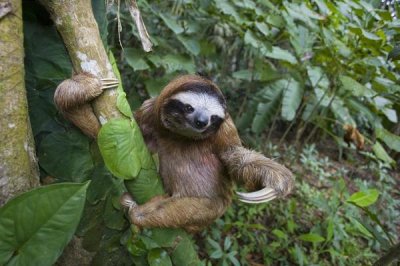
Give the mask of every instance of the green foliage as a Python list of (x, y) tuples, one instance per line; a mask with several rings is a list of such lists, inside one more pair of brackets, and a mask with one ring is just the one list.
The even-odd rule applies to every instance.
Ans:
[[(286, 123), (287, 128), (298, 132), (297, 141), (306, 137), (308, 141), (328, 134), (343, 147), (342, 137), (344, 133), (340, 125), (349, 124), (357, 127), (368, 140), (374, 140), (376, 136), (381, 136), (382, 128), (390, 132), (398, 120), (400, 108), (399, 63), (397, 54), (400, 38), (400, 27), (387, 10), (381, 9), (379, 1), (335, 1), (323, 0), (289, 1), (284, 0), (274, 1), (195, 1), (141, 1), (141, 10), (150, 34), (155, 44), (155, 51), (149, 54), (141, 52), (139, 43), (125, 47), (124, 57), (129, 66), (136, 70), (141, 69), (143, 73), (132, 81), (125, 81), (153, 96), (161, 89), (162, 82), (155, 84), (148, 81), (148, 76), (166, 80), (182, 72), (199, 72), (210, 77), (220, 85), (230, 100), (235, 119), (241, 131), (251, 131), (258, 134)], [(123, 26), (132, 28), (136, 35), (136, 30), (128, 15), (121, 16)], [(398, 149), (384, 141), (388, 157), (377, 156), (389, 163), (390, 151)], [(122, 42), (129, 40), (131, 36), (122, 34)], [(280, 93), (276, 86), (284, 87)], [(285, 134), (282, 141), (289, 135)]]
[(20, 195), (10, 201), (0, 209), (0, 247), (0, 265), (52, 265), (56, 260), (71, 239), (78, 225), (84, 206), (86, 195), (86, 190), (89, 184), (78, 184), (64, 183), (38, 188)]

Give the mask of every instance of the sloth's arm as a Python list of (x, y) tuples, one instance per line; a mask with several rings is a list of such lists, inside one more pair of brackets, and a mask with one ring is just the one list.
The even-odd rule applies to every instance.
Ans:
[(140, 227), (149, 228), (159, 227), (166, 228), (183, 228), (187, 231), (191, 232), (195, 232), (210, 224), (224, 213), (226, 206), (226, 202), (221, 198), (215, 198), (211, 199), (207, 198), (183, 197), (184, 198), (158, 196), (142, 205), (138, 205), (134, 202), (129, 194), (125, 193), (121, 199), (121, 204), (126, 207), (129, 207), (128, 215), (132, 223)]
[(89, 73), (81, 73), (76, 75), (75, 75), (70, 79), (64, 80), (57, 88), (54, 95), (54, 101), (59, 111), (69, 120), (79, 128), (87, 135), (96, 139), (100, 126), (100, 125), (89, 103), (91, 101), (100, 95), (104, 89), (111, 88), (118, 86), (118, 80), (111, 78), (100, 79)]
[(273, 199), (277, 197), (283, 197), (291, 192), (293, 185), (293, 180), (292, 173), (284, 166), (272, 160), (267, 158), (261, 154), (243, 147), (240, 141), (236, 128), (232, 120), (229, 116), (226, 121), (222, 126), (219, 132), (218, 138), (215, 142), (218, 144), (219, 156), (228, 172), (230, 177), (237, 182), (244, 184), (249, 191), (256, 191), (252, 193), (238, 193), (240, 200), (251, 203), (265, 202)]
[(227, 169), (230, 176), (236, 181), (245, 185), (246, 189), (252, 191), (259, 190), (251, 193), (241, 193), (237, 192), (240, 200), (250, 203), (257, 203), (266, 202), (278, 197), (283, 197), (290, 193), (293, 187), (293, 177), (291, 172), (284, 166), (272, 160), (257, 152), (245, 148), (239, 145), (235, 145), (224, 150), (220, 155), (220, 157)]

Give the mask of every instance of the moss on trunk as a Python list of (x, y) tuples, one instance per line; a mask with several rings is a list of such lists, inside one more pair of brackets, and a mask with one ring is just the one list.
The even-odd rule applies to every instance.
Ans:
[[(24, 62), (22, 13), (20, 0), (9, 0), (8, 2), (0, 1), (0, 12), (2, 16), (0, 20), (0, 125), (0, 206), (12, 197), (39, 185), (38, 170), (33, 138), (29, 119), (24, 78)], [(11, 11), (3, 11), (6, 9)]]

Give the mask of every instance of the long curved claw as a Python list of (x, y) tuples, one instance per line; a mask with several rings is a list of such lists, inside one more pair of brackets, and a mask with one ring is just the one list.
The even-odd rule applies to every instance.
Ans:
[(104, 89), (115, 88), (119, 86), (119, 80), (114, 78), (103, 78), (101, 79), (102, 87), (103, 91)]
[(133, 200), (132, 196), (128, 193), (124, 193), (121, 197), (120, 199), (120, 203), (123, 207), (128, 208), (128, 212), (129, 211), (133, 208), (137, 207), (138, 206), (137, 203)]
[(254, 204), (258, 203), (262, 203), (270, 201), (274, 199), (278, 196), (275, 190), (267, 187), (265, 187), (265, 188), (255, 192), (247, 193), (235, 192), (239, 195), (239, 200), (246, 203), (250, 203)]

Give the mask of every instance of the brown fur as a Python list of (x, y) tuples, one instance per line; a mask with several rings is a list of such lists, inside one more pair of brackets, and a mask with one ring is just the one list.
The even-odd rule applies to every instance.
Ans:
[[(142, 205), (138, 206), (134, 204), (130, 206), (129, 213), (132, 223), (142, 227), (179, 227), (191, 232), (197, 231), (206, 226), (222, 215), (231, 202), (233, 181), (242, 183), (248, 188), (252, 190), (267, 186), (274, 188), (281, 197), (288, 194), (292, 188), (292, 176), (290, 171), (283, 166), (253, 151), (243, 148), (237, 131), (228, 113), (218, 130), (201, 138), (192, 139), (173, 133), (164, 127), (161, 117), (163, 107), (173, 95), (197, 83), (205, 83), (218, 93), (222, 95), (218, 87), (210, 81), (194, 75), (186, 75), (173, 80), (166, 86), (158, 97), (145, 101), (140, 109), (135, 113), (135, 117), (140, 127), (147, 145), (153, 153), (157, 152), (160, 160), (160, 172), (167, 195), (163, 197), (157, 197)], [(86, 87), (88, 95), (83, 92), (75, 92), (77, 86), (67, 86), (68, 84), (58, 87), (73, 87), (71, 92), (59, 92), (63, 99), (75, 94), (79, 101), (83, 99), (91, 100), (98, 91), (86, 86), (80, 87), (83, 91)], [(85, 132), (89, 131), (81, 127)], [(87, 122), (84, 120), (77, 123)]]
[(206, 82), (219, 91), (217, 87), (209, 81), (197, 76), (190, 75), (177, 78), (167, 85), (158, 97), (145, 102), (135, 115), (147, 143), (153, 152), (158, 152), (160, 160), (160, 172), (164, 185), (169, 197), (147, 203), (130, 210), (130, 216), (133, 223), (143, 227), (182, 227), (189, 231), (196, 231), (208, 225), (222, 215), (231, 202), (232, 188), (232, 181), (241, 182), (253, 190), (265, 185), (275, 188), (281, 196), (287, 195), (292, 187), (291, 173), (283, 166), (267, 158), (260, 154), (246, 149), (242, 147), (237, 131), (229, 114), (217, 132), (208, 138), (200, 140), (194, 140), (175, 135), (164, 128), (160, 118), (163, 106), (172, 95), (181, 91), (184, 86), (196, 82)]
[(93, 110), (89, 102), (94, 99), (102, 93), (101, 82), (97, 77), (89, 73), (82, 73), (72, 77), (71, 79), (64, 80), (57, 88), (54, 97), (54, 101), (59, 111), (69, 120), (79, 128), (87, 135), (95, 139), (100, 129), (100, 124), (93, 112)]

